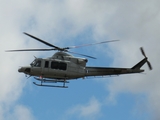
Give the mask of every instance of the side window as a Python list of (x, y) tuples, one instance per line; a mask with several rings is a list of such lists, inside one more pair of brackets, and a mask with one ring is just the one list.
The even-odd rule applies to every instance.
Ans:
[(66, 70), (67, 68), (67, 64), (62, 62), (58, 62), (52, 61), (51, 64), (51, 68), (53, 69)]
[(48, 68), (49, 66), (49, 61), (45, 61), (45, 68)]
[(58, 67), (59, 63), (57, 62), (52, 61), (51, 64), (51, 68), (54, 69), (58, 69)]
[(59, 63), (59, 69), (62, 70), (66, 70), (67, 65), (65, 64), (67, 63)]

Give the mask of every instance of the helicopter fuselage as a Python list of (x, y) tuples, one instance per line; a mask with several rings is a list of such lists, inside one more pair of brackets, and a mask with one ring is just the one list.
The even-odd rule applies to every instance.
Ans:
[(140, 63), (137, 64), (138, 68), (136, 66), (135, 66), (132, 68), (118, 68), (100, 67), (92, 67), (86, 66), (86, 64), (88, 60), (83, 58), (77, 58), (65, 53), (61, 52), (57, 52), (50, 58), (42, 59), (44, 58), (35, 58), (35, 60), (29, 65), (31, 66), (22, 67), (17, 71), (22, 72), (30, 76), (34, 76), (42, 78), (52, 79), (57, 80), (69, 80), (74, 79), (88, 77), (93, 76), (97, 76), (116, 75), (133, 73), (139, 73), (145, 71), (140, 69), (139, 68), (139, 67), (147, 61), (147, 58), (143, 59)]
[(86, 68), (87, 59), (80, 58), (76, 58), (68, 54), (60, 52), (58, 52), (55, 54), (50, 58), (43, 59), (41, 58), (37, 58), (29, 65), (31, 66), (22, 67), (17, 71), (22, 72), (31, 76), (40, 76), (44, 78), (57, 79), (67, 79), (65, 80), (72, 79), (81, 78), (85, 76), (86, 71), (85, 67)]

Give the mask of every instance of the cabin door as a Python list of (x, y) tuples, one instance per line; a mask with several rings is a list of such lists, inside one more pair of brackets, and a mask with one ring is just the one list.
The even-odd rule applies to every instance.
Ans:
[(44, 75), (48, 75), (49, 73), (49, 61), (45, 61), (44, 63), (43, 74)]

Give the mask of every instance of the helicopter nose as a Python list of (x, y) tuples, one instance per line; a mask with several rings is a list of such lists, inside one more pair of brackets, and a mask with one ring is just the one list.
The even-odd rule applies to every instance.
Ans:
[(18, 72), (24, 72), (24, 68), (22, 67), (18, 69)]
[(30, 68), (22, 67), (18, 69), (18, 72), (30, 73)]

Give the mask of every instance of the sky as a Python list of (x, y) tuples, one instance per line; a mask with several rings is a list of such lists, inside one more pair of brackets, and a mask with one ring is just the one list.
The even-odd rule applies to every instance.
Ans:
[[(52, 119), (61, 120), (81, 120), (79, 119), (88, 120), (104, 120), (108, 119), (113, 120), (160, 120), (160, 92), (159, 70), (160, 50), (159, 44), (160, 42), (160, 36), (159, 32), (160, 24), (159, 22), (160, 18), (159, 8), (160, 2), (157, 0), (137, 0), (133, 1), (123, 0), (72, 0), (22, 0), (24, 1), (18, 0), (1, 0), (0, 9), (0, 68), (0, 120), (9, 120), (13, 119), (20, 120), (48, 120)], [(109, 43), (101, 45), (86, 47), (72, 50), (72, 51), (96, 57), (96, 60), (88, 59), (87, 66), (118, 67), (132, 67), (137, 63), (144, 58), (139, 49), (142, 45), (153, 67), (152, 71), (148, 71), (148, 66), (144, 64), (145, 73), (141, 74), (125, 75), (113, 77), (81, 79), (70, 81), (67, 89), (38, 87), (32, 84), (35, 80), (32, 78), (26, 78), (24, 74), (18, 73), (18, 67), (28, 65), (34, 60), (34, 56), (44, 58), (52, 56), (55, 52), (24, 52), (6, 53), (5, 50), (14, 49), (39, 48), (48, 48), (48, 47), (23, 34), (23, 32), (29, 33), (55, 45), (62, 47), (85, 44), (117, 39), (120, 40), (119, 42)]]

